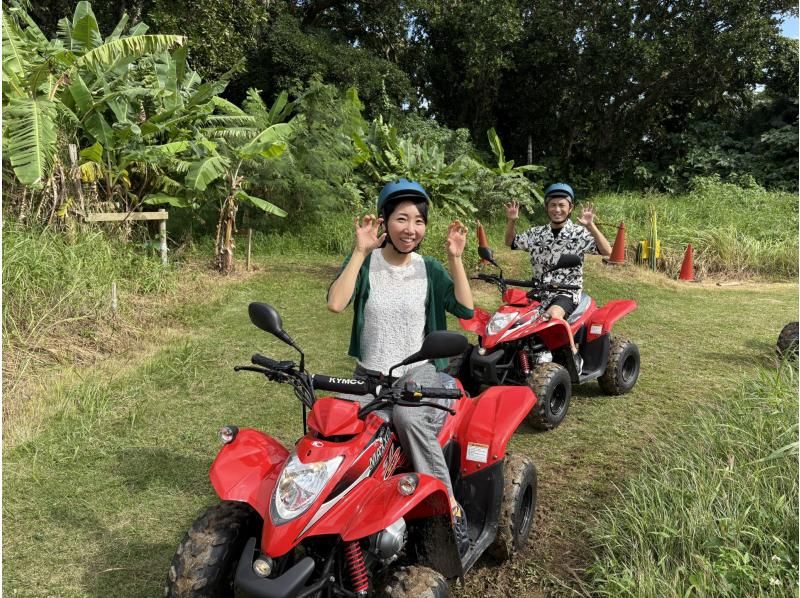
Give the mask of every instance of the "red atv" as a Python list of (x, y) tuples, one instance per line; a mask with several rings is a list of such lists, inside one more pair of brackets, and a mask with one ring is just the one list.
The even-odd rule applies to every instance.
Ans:
[[(527, 543), (536, 505), (537, 472), (530, 458), (505, 453), (507, 442), (536, 400), (530, 388), (494, 386), (476, 398), (466, 398), (458, 382), (451, 388), (424, 388), (409, 384), (392, 384), (391, 370), (385, 379), (342, 379), (306, 373), (303, 353), (283, 329), (278, 313), (266, 304), (252, 303), (249, 308), (251, 321), (301, 352), (300, 365), (255, 354), (251, 366), (237, 366), (236, 370), (255, 371), (275, 382), (291, 384), (303, 407), (304, 435), (289, 449), (261, 431), (225, 426), (220, 433), (223, 446), (210, 470), (211, 483), (222, 501), (204, 512), (184, 537), (171, 564), (165, 595), (186, 597), (237, 596), (271, 598), (392, 596), (393, 597), (449, 597), (448, 579), (462, 577), (486, 550), (504, 560)], [(390, 424), (374, 412), (394, 405), (431, 406), (448, 412), (439, 436), (450, 469), (454, 491), (467, 516), (470, 545), (463, 557), (458, 554), (447, 490), (437, 478), (413, 472)], [(420, 351), (396, 366), (456, 355), (467, 349), (467, 339), (456, 333), (436, 332), (427, 336)], [(314, 397), (318, 389), (376, 397), (366, 405), (334, 396)], [(449, 398), (451, 407), (430, 401)]]
[[(613, 300), (599, 308), (590, 296), (583, 294), (576, 310), (564, 321), (549, 318), (539, 302), (540, 292), (547, 290), (576, 290), (571, 286), (544, 286), (537, 280), (516, 280), (503, 278), (501, 268), (499, 275), (481, 274), (474, 278), (496, 284), (502, 293), (503, 303), (493, 315), (476, 307), (473, 319), (460, 320), (461, 327), (478, 335), (479, 345), (477, 349), (466, 352), (458, 374), (471, 392), (485, 385), (526, 385), (534, 391), (538, 401), (528, 415), (529, 424), (539, 429), (550, 430), (559, 425), (566, 415), (570, 401), (572, 384), (581, 384), (597, 379), (602, 390), (608, 394), (619, 395), (629, 392), (637, 381), (640, 369), (640, 357), (637, 345), (625, 338), (611, 335), (612, 326), (620, 318), (637, 308), (634, 300)], [(575, 342), (583, 359), (583, 371), (577, 372), (569, 342), (567, 326), (571, 327)], [(562, 255), (552, 270), (580, 266), (580, 257), (573, 255)], [(488, 247), (479, 247), (479, 256), (499, 269)]]

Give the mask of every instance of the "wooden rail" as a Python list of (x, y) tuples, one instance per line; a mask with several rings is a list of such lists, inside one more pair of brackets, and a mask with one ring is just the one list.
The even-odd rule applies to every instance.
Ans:
[(156, 212), (129, 212), (125, 213), (115, 212), (105, 212), (93, 213), (86, 215), (85, 221), (90, 222), (113, 222), (136, 221), (159, 221), (160, 248), (162, 264), (167, 265), (167, 246), (166, 221), (169, 215), (165, 209), (160, 209)]

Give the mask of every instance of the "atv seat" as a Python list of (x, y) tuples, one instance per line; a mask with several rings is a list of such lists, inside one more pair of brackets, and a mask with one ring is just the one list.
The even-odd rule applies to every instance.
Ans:
[(591, 297), (587, 294), (582, 292), (580, 300), (577, 307), (573, 312), (567, 319), (567, 323), (574, 323), (578, 319), (579, 319), (589, 306), (591, 302)]

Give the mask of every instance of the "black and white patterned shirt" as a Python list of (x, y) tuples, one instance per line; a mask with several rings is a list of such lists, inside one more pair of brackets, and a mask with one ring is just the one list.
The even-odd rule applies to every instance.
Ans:
[[(581, 265), (573, 268), (561, 269), (544, 274), (542, 281), (545, 285), (576, 285), (582, 289), (583, 284), (582, 267), (585, 253), (599, 254), (598, 248), (592, 235), (584, 226), (575, 224), (568, 220), (564, 225), (557, 236), (554, 235), (550, 225), (536, 226), (516, 235), (512, 244), (512, 249), (521, 249), (529, 251), (533, 273), (533, 278), (537, 280), (542, 276), (543, 271), (555, 265), (562, 254), (575, 254), (581, 258)], [(546, 307), (558, 294), (569, 295), (575, 303), (579, 303), (581, 290), (566, 291), (542, 292), (542, 304)]]

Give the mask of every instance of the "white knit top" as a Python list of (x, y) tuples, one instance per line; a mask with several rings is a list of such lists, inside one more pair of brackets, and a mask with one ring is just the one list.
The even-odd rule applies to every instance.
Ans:
[[(424, 260), (416, 253), (412, 253), (410, 262), (405, 266), (394, 266), (385, 261), (380, 248), (373, 250), (370, 262), (369, 283), (369, 295), (365, 304), (364, 323), (361, 339), (362, 358), (359, 362), (362, 367), (388, 374), (389, 368), (420, 349), (423, 340), (426, 317), (425, 307), (428, 283)], [(392, 374), (399, 376), (412, 366), (404, 366), (395, 370)]]

